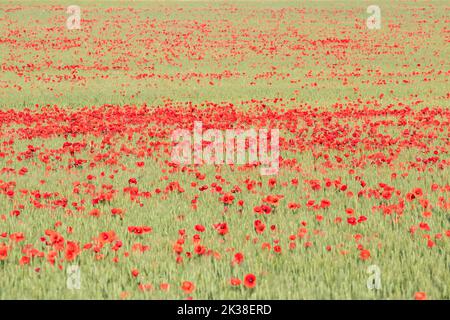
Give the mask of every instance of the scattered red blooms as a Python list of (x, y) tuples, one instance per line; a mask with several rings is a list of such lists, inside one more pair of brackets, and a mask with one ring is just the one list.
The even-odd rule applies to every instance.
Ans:
[(152, 231), (152, 228), (148, 226), (129, 226), (128, 229), (129, 232), (134, 234), (139, 235), (149, 233)]
[[(65, 7), (49, 5), (42, 10), (48, 19), (18, 19), (16, 15), (30, 12), (28, 5), (4, 4), (0, 25), (5, 29), (0, 41), (4, 52), (0, 92), (0, 271), (4, 277), (22, 276), (16, 287), (29, 288), (19, 282), (28, 277), (47, 279), (47, 274), (63, 274), (68, 266), (80, 264), (86, 274), (90, 267), (101, 272), (108, 267), (120, 290), (110, 294), (116, 299), (141, 298), (157, 294), (190, 299), (193, 292), (201, 298), (211, 293), (197, 278), (207, 274), (209, 286), (220, 291), (225, 284), (233, 295), (285, 283), (285, 273), (293, 269), (282, 264), (299, 262), (321, 270), (311, 275), (329, 285), (322, 273), (334, 271), (334, 261), (350, 267), (355, 274), (380, 261), (403, 281), (413, 268), (424, 268), (415, 286), (427, 292), (402, 291), (405, 297), (420, 300), (437, 297), (449, 278), (427, 280), (445, 264), (450, 240), (449, 217), (450, 203), (450, 117), (448, 79), (450, 74), (443, 51), (429, 49), (435, 44), (448, 46), (448, 17), (438, 11), (442, 5), (404, 6), (383, 23), (384, 34), (367, 31), (359, 8), (312, 10), (301, 6), (241, 8), (238, 4), (201, 7), (155, 7), (150, 20), (147, 7), (85, 7), (80, 31), (64, 29)], [(261, 176), (262, 160), (237, 164), (178, 163), (172, 159), (174, 130), (193, 131), (195, 121), (202, 121), (205, 131), (279, 129), (279, 174)], [(331, 33), (319, 26), (332, 18), (338, 27)], [(253, 151), (248, 138), (242, 147), (260, 156), (262, 145)], [(168, 19), (173, 15), (190, 15), (185, 19)], [(205, 150), (214, 144), (204, 140), (201, 145)], [(389, 65), (368, 62), (391, 61)], [(238, 85), (242, 90), (229, 94)]]

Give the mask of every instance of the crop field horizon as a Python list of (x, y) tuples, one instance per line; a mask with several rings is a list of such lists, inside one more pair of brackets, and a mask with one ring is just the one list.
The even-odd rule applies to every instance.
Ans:
[[(447, 1), (94, 1), (0, 1), (0, 299), (417, 299), (450, 299), (450, 84), (450, 7)], [(371, 27), (371, 16), (380, 21), (379, 28)]]

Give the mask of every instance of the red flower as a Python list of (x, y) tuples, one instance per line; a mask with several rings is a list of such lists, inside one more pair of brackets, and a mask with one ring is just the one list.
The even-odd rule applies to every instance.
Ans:
[(330, 207), (331, 203), (328, 199), (323, 199), (321, 202), (320, 207), (322, 208), (326, 208)]
[(5, 260), (7, 258), (8, 254), (8, 246), (3, 243), (0, 243), (0, 260)]
[(423, 194), (423, 192), (421, 188), (415, 188), (413, 191), (413, 193), (416, 195), (414, 196), (421, 197)]
[(427, 223), (421, 222), (419, 225), (419, 227), (423, 230), (429, 231), (430, 229), (429, 225)]
[(352, 225), (356, 225), (357, 223), (357, 219), (354, 217), (349, 217), (347, 220), (348, 223)]
[(197, 224), (195, 227), (194, 227), (197, 232), (203, 232), (205, 231), (205, 227), (202, 225)]
[(20, 211), (18, 210), (14, 210), (10, 212), (10, 215), (16, 217), (18, 217), (20, 215)]
[(239, 286), (241, 284), (241, 280), (237, 278), (231, 278), (230, 282), (232, 286)]
[(359, 223), (366, 221), (367, 221), (367, 218), (364, 216), (360, 216), (357, 221)]
[(116, 233), (115, 232), (111, 230), (112, 231), (105, 232), (101, 232), (99, 236), (98, 240), (100, 244), (111, 243), (117, 239)]
[(216, 229), (219, 234), (223, 236), (227, 234), (229, 230), (228, 227), (227, 223), (223, 222), (225, 223), (214, 224), (214, 228)]
[(160, 285), (160, 289), (163, 291), (168, 291), (170, 287), (171, 286), (167, 283), (161, 283)]
[(73, 261), (76, 257), (81, 251), (77, 243), (76, 242), (68, 241), (67, 244), (65, 253), (65, 257), (67, 261)]
[(194, 249), (195, 253), (199, 254), (197, 255), (202, 255), (206, 252), (206, 248), (205, 247), (201, 245), (196, 245)]
[(426, 211), (422, 213), (422, 216), (426, 218), (428, 218), (432, 216), (432, 212), (430, 211)]
[(268, 185), (270, 188), (274, 188), (276, 184), (276, 180), (275, 178), (271, 178), (270, 180), (269, 178)]
[(183, 291), (187, 294), (188, 294), (192, 293), (195, 289), (195, 285), (191, 282), (189, 281), (185, 281), (183, 282), (181, 287)]
[(148, 283), (147, 284), (143, 284), (139, 283), (138, 286), (139, 290), (144, 292), (145, 291), (151, 291), (153, 288), (152, 284)]
[(266, 227), (266, 225), (259, 220), (256, 220), (254, 223), (254, 225), (256, 233), (261, 234), (263, 233)]
[(280, 199), (284, 197), (282, 196), (272, 195), (268, 195), (267, 197), (262, 200), (270, 205), (274, 206), (278, 206), (279, 202)]
[(415, 195), (412, 193), (407, 193), (406, 196), (407, 201), (411, 201), (415, 199)]
[(301, 207), (301, 205), (297, 203), (291, 202), (288, 203), (288, 208), (291, 209), (297, 209)]
[(254, 288), (256, 285), (256, 276), (252, 274), (247, 274), (244, 278), (244, 285), (248, 288)]
[(95, 208), (93, 209), (89, 212), (90, 217), (91, 216), (96, 217), (100, 217), (101, 213), (99, 209)]
[(21, 232), (18, 232), (10, 234), (10, 239), (14, 241), (15, 242), (20, 242), (25, 240), (24, 234)]
[(131, 272), (132, 276), (136, 278), (139, 274), (139, 271), (136, 269), (132, 269)]
[(425, 300), (427, 299), (426, 294), (425, 292), (416, 292), (415, 295), (415, 300)]
[(262, 205), (261, 208), (262, 212), (266, 214), (270, 214), (272, 210), (272, 208), (271, 207), (266, 205)]
[(244, 255), (243, 254), (239, 252), (234, 255), (233, 264), (238, 264), (238, 265), (242, 263), (244, 259)]
[(365, 249), (364, 249), (360, 251), (360, 259), (362, 260), (366, 260), (370, 258), (370, 251)]
[(233, 194), (229, 193), (227, 194), (226, 194), (222, 197), (220, 199), (223, 203), (228, 205), (233, 203), (234, 199), (235, 198)]
[(350, 216), (354, 214), (354, 209), (350, 208), (348, 208), (345, 210), (347, 215), (351, 215)]
[(28, 256), (24, 256), (20, 259), (19, 264), (22, 265), (26, 265), (30, 263), (30, 258)]
[(129, 226), (128, 229), (129, 232), (132, 233), (139, 235), (151, 232), (152, 230), (152, 228), (148, 226)]
[(124, 213), (124, 210), (120, 208), (115, 208), (111, 209), (111, 212), (113, 216), (118, 215), (122, 217), (123, 217)]

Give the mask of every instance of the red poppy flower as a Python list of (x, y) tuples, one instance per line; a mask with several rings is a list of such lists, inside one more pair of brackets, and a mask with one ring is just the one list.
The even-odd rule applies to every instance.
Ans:
[(229, 230), (228, 227), (227, 223), (221, 223), (217, 224), (214, 224), (214, 228), (216, 229), (219, 234), (223, 236), (227, 234)]
[(20, 259), (19, 264), (22, 265), (26, 265), (30, 263), (30, 258), (28, 256), (24, 256)]
[(68, 241), (66, 247), (65, 253), (65, 257), (67, 261), (72, 261), (78, 256), (81, 251), (77, 243), (76, 242)]
[(7, 258), (8, 254), (8, 246), (3, 243), (0, 243), (0, 260), (5, 260)]
[(266, 225), (259, 220), (256, 220), (254, 223), (254, 225), (256, 233), (261, 234), (263, 233), (266, 227)]
[(360, 251), (360, 259), (362, 260), (366, 260), (370, 258), (370, 252), (371, 251), (367, 250), (364, 249)]
[(100, 244), (111, 243), (117, 239), (117, 237), (115, 231), (111, 230), (112, 231), (105, 232), (101, 232), (98, 238), (98, 240)]
[(90, 217), (91, 216), (96, 217), (100, 217), (101, 213), (99, 209), (95, 208), (93, 209), (89, 212)]
[(163, 291), (168, 291), (170, 287), (171, 286), (167, 283), (161, 283), (160, 285), (160, 289)]
[(419, 225), (419, 226), (422, 230), (429, 231), (430, 229), (429, 225), (427, 223), (423, 222), (422, 221)]
[(222, 197), (220, 199), (223, 203), (229, 205), (233, 203), (234, 199), (235, 198), (233, 194), (229, 193), (226, 194)]
[(357, 224), (357, 219), (354, 217), (349, 217), (347, 220), (347, 221), (350, 225), (354, 225), (353, 226)]
[(196, 224), (198, 225), (194, 225), (196, 226), (194, 227), (197, 232), (203, 232), (205, 231), (205, 227), (202, 225)]
[(427, 299), (426, 294), (425, 292), (416, 292), (415, 295), (415, 300), (425, 300)]
[(131, 273), (133, 277), (137, 277), (139, 275), (139, 271), (137, 269), (133, 269), (132, 268)]
[(146, 284), (139, 283), (138, 286), (139, 290), (143, 292), (147, 291), (151, 291), (153, 288), (152, 284), (148, 283)]
[(230, 282), (232, 286), (239, 286), (241, 284), (241, 280), (237, 278), (231, 278)]
[(252, 274), (247, 274), (244, 278), (244, 285), (248, 288), (254, 288), (256, 285), (256, 276)]
[(113, 216), (117, 215), (123, 217), (124, 213), (124, 210), (120, 208), (114, 208), (110, 210), (112, 211), (111, 212)]
[(269, 206), (265, 205), (261, 205), (261, 211), (266, 214), (270, 214), (272, 210), (273, 209)]
[(195, 289), (195, 285), (191, 282), (189, 281), (185, 281), (183, 282), (181, 287), (183, 291), (187, 294), (188, 294), (192, 293)]
[(268, 185), (270, 188), (274, 188), (275, 187), (277, 182), (275, 178), (270, 178), (268, 181)]
[(201, 255), (202, 255), (206, 252), (206, 248), (205, 247), (201, 245), (196, 245), (198, 246), (195, 246), (194, 250), (196, 254)]
[(239, 252), (234, 255), (233, 264), (238, 264), (238, 265), (242, 263), (244, 259), (244, 255), (243, 254)]

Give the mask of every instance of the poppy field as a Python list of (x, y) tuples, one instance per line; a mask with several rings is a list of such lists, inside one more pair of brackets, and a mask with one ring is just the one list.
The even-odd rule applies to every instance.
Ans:
[[(0, 1), (0, 299), (450, 299), (450, 63), (450, 7), (446, 1), (421, 2), (309, 1), (10, 1)], [(269, 130), (267, 145), (276, 140), (272, 130), (279, 132), (277, 170), (261, 175), (262, 162), (236, 163), (180, 163), (173, 160), (174, 131), (193, 132), (196, 123), (202, 123), (202, 131)], [(368, 6), (374, 4), (381, 9), (381, 28), (373, 29), (367, 27)], [(73, 21), (68, 6), (79, 6), (79, 28), (68, 28)], [(240, 151), (261, 153), (261, 144), (254, 151), (246, 140)], [(212, 144), (204, 139), (200, 144), (203, 152)]]

